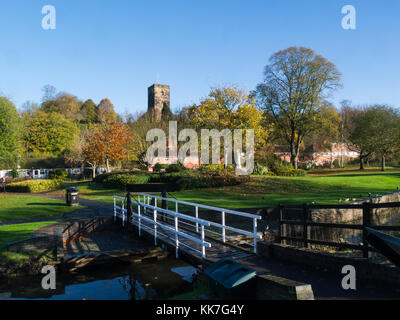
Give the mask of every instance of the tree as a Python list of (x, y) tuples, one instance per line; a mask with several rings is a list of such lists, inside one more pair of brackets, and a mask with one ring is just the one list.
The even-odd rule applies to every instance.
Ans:
[(20, 125), (20, 120), (16, 109), (13, 103), (4, 97), (0, 97), (0, 167), (8, 169), (15, 166), (17, 163), (21, 150), (20, 138), (21, 134)]
[(100, 134), (99, 129), (90, 132), (84, 145), (82, 148), (82, 152), (84, 161), (89, 164), (92, 168), (92, 174), (93, 180), (96, 176), (96, 168), (102, 163), (104, 159), (103, 142)]
[(163, 105), (162, 114), (162, 119), (166, 121), (168, 121), (172, 119), (174, 115), (173, 114), (168, 103), (164, 103)]
[(79, 131), (79, 134), (76, 135), (74, 139), (73, 143), (70, 147), (65, 153), (64, 158), (65, 158), (65, 162), (71, 166), (84, 166), (85, 160), (85, 156), (83, 151), (84, 147), (87, 143), (89, 141), (90, 135), (90, 129), (88, 128), (84, 128)]
[(131, 141), (131, 136), (129, 131), (125, 124), (117, 123), (113, 123), (106, 126), (100, 127), (92, 132), (88, 138), (87, 144), (83, 148), (83, 152), (85, 161), (90, 164), (93, 169), (93, 179), (95, 176), (95, 170), (98, 165), (104, 163), (106, 167), (107, 172), (110, 172), (110, 162), (117, 163), (126, 159), (128, 153), (127, 149)]
[(263, 115), (263, 111), (259, 110), (256, 106), (254, 97), (248, 95), (243, 89), (239, 89), (236, 85), (231, 87), (223, 87), (211, 88), (209, 96), (201, 101), (199, 106), (195, 106), (190, 109), (190, 117), (192, 125), (198, 129), (217, 129), (221, 130), (227, 128), (232, 129), (255, 129), (255, 134), (256, 144), (261, 145), (265, 143), (269, 133), (269, 129), (262, 125), (264, 120)]
[(155, 128), (161, 129), (167, 132), (168, 128), (167, 122), (162, 119), (159, 122), (155, 121), (152, 115), (148, 113), (141, 114), (136, 114), (135, 116), (130, 114), (126, 115), (126, 123), (131, 135), (131, 143), (128, 147), (128, 154), (127, 156), (128, 160), (138, 161), (141, 166), (146, 167), (149, 165), (145, 160), (145, 156), (147, 150), (151, 144), (151, 142), (146, 141), (146, 136), (148, 131)]
[(67, 119), (63, 115), (54, 112), (48, 113), (38, 110), (32, 115), (24, 114), (24, 139), (26, 150), (27, 152), (40, 153), (46, 153), (54, 155), (59, 155), (69, 149), (72, 144), (77, 133), (77, 127), (73, 122)]
[(124, 124), (120, 123), (114, 123), (101, 129), (100, 133), (102, 137), (104, 149), (104, 156), (106, 167), (107, 172), (110, 172), (110, 162), (118, 163), (119, 162), (126, 159), (127, 155), (127, 148), (131, 141), (131, 137), (130, 133), (128, 129)]
[[(254, 97), (249, 95), (243, 90), (234, 85), (232, 86), (213, 87), (208, 96), (200, 101), (198, 106), (194, 106), (186, 110), (177, 117), (185, 119), (185, 114), (189, 114), (192, 126), (199, 131), (202, 129), (213, 129), (222, 130), (227, 129), (231, 130), (238, 129), (254, 129), (255, 148), (258, 149), (264, 148), (269, 135), (270, 127), (264, 124), (263, 111), (258, 109), (256, 106)], [(229, 160), (230, 152), (226, 154), (225, 142), (221, 153)], [(212, 154), (217, 154), (221, 150), (213, 150), (211, 144), (209, 147)], [(240, 166), (240, 155), (234, 155), (237, 162), (236, 164)], [(242, 142), (246, 141), (245, 136), (245, 131), (242, 131)], [(232, 139), (235, 139), (233, 132)]]
[(22, 106), (20, 111), (23, 113), (27, 113), (31, 115), (35, 112), (41, 108), (40, 105), (36, 103), (29, 100), (27, 100)]
[(64, 115), (65, 118), (72, 120), (79, 120), (80, 118), (80, 104), (76, 96), (71, 95), (67, 93), (63, 93), (58, 95), (57, 99), (55, 100), (56, 112), (58, 112), (63, 115)]
[(360, 170), (364, 170), (364, 165), (365, 159), (369, 157), (373, 152), (372, 144), (371, 144), (368, 126), (369, 126), (367, 119), (364, 117), (366, 110), (365, 108), (357, 107), (346, 106), (342, 106), (340, 114), (342, 118), (343, 124), (342, 128), (342, 133), (344, 140), (348, 146), (349, 150), (359, 153), (359, 158)]
[(92, 123), (96, 121), (96, 104), (90, 99), (88, 99), (82, 104), (81, 109), (82, 114), (83, 118), (86, 123)]
[(72, 120), (79, 120), (82, 118), (80, 113), (81, 105), (76, 96), (71, 95), (67, 93), (59, 93), (55, 99), (48, 99), (43, 101), (41, 107), (42, 111), (49, 113), (54, 112), (62, 114), (66, 118)]
[(43, 102), (47, 101), (48, 100), (54, 100), (56, 99), (56, 95), (57, 91), (55, 87), (51, 85), (45, 85), (42, 89), (43, 94), (42, 101)]
[(116, 118), (116, 114), (114, 110), (114, 106), (108, 98), (101, 100), (98, 106), (97, 107), (97, 120), (98, 122), (103, 124), (115, 122)]
[[(304, 145), (306, 146), (313, 145), (320, 149), (330, 150), (332, 148), (332, 144), (338, 142), (340, 138), (340, 128), (342, 121), (342, 119), (337, 110), (331, 103), (325, 101), (321, 107), (321, 113), (319, 117), (316, 117), (314, 124), (314, 128), (309, 135), (304, 138)], [(333, 161), (331, 161), (331, 167), (334, 167)]]
[[(385, 172), (385, 161), (386, 157), (394, 153), (400, 147), (400, 117), (397, 111), (389, 107), (381, 105), (377, 105), (366, 108), (359, 118), (350, 137), (351, 141), (361, 149), (360, 156), (364, 158), (375, 152), (381, 159), (381, 170)], [(362, 160), (360, 163), (360, 169), (364, 168)]]
[(335, 65), (320, 55), (315, 54), (313, 50), (303, 47), (291, 47), (273, 54), (270, 60), (270, 64), (265, 67), (264, 76), (264, 82), (259, 84), (254, 93), (261, 107), (265, 110), (281, 136), (288, 144), (290, 148), (291, 162), (296, 169), (297, 165), (300, 147), (305, 137), (319, 129), (316, 123), (321, 120), (326, 98), (329, 92), (339, 86), (340, 74)]
[(41, 110), (48, 113), (53, 112), (59, 112), (59, 108), (57, 107), (55, 103), (55, 99), (49, 99), (44, 101), (43, 101), (41, 105)]

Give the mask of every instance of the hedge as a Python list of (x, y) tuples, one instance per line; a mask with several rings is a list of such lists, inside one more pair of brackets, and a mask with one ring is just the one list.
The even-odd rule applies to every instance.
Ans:
[(238, 185), (250, 177), (242, 176), (238, 176), (228, 170), (214, 171), (204, 171), (206, 172), (191, 170), (187, 171), (161, 174), (155, 174), (151, 176), (150, 182), (165, 183), (170, 185), (177, 190), (218, 187)]
[(103, 185), (107, 187), (124, 188), (128, 185), (139, 184), (145, 184), (149, 181), (150, 177), (150, 175), (146, 173), (134, 174), (136, 173), (120, 173), (118, 174), (111, 174), (107, 176), (103, 179), (102, 180)]
[(287, 167), (289, 168), (276, 168), (274, 171), (274, 173), (278, 176), (304, 176), (306, 175), (306, 171), (301, 169), (295, 169), (291, 168)]
[(231, 165), (227, 165), (226, 168), (224, 164), (210, 164), (208, 165), (204, 165), (200, 166), (200, 170), (203, 171), (223, 171), (228, 169), (229, 170), (233, 170), (233, 166)]
[(37, 179), (39, 180), (27, 180), (19, 182), (9, 183), (11, 184), (6, 185), (6, 191), (10, 192), (23, 193), (35, 193), (53, 190), (62, 188), (64, 185), (62, 180), (41, 180)]

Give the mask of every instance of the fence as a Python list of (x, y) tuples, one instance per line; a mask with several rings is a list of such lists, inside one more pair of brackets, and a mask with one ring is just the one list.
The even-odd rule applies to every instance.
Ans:
[[(286, 244), (286, 240), (301, 242), (304, 247), (310, 248), (311, 244), (330, 246), (358, 250), (362, 250), (364, 258), (369, 258), (369, 251), (375, 251), (375, 249), (369, 246), (366, 240), (367, 232), (365, 227), (370, 227), (382, 231), (400, 231), (400, 226), (390, 226), (374, 225), (372, 222), (372, 210), (382, 208), (400, 208), (400, 202), (384, 203), (375, 203), (365, 202), (361, 204), (325, 205), (310, 205), (304, 204), (303, 207), (295, 206), (279, 206), (279, 215), (278, 224), (279, 222), (278, 235), (279, 241)], [(337, 223), (319, 222), (312, 221), (310, 215), (313, 209), (362, 209), (362, 224)], [(311, 239), (311, 227), (333, 228), (359, 230), (362, 232), (362, 243), (356, 244), (328, 241), (324, 241), (315, 239)], [(302, 210), (301, 219), (293, 220), (284, 219), (283, 213), (285, 209), (298, 209)], [(288, 236), (287, 227), (288, 225), (293, 226), (302, 226), (302, 238), (296, 237)]]

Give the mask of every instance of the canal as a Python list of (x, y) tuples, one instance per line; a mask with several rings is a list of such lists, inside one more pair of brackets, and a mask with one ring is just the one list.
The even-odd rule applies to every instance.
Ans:
[(75, 274), (61, 274), (56, 277), (56, 290), (44, 290), (41, 286), (42, 276), (15, 278), (10, 278), (0, 283), (0, 300), (20, 300), (33, 299), (41, 300), (45, 299), (52, 300), (134, 300), (161, 299), (167, 299), (193, 290), (193, 279), (196, 275), (196, 269), (183, 261), (172, 257), (169, 257), (158, 261), (135, 264), (112, 264), (93, 267), (89, 267)]

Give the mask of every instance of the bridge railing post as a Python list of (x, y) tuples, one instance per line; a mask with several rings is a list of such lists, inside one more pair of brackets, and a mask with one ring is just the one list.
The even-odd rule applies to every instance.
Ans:
[[(195, 216), (197, 220), (198, 218), (198, 206), (196, 206), (195, 209)], [(196, 231), (198, 234), (199, 230), (199, 225), (197, 221), (196, 223)]]
[(141, 207), (139, 203), (141, 202), (139, 201), (137, 209), (138, 213), (138, 232), (140, 238), (141, 235)]
[(176, 257), (178, 260), (179, 254), (179, 244), (178, 231), (178, 227), (179, 221), (178, 223), (178, 218), (179, 217), (175, 216), (175, 239), (176, 253)]
[(116, 223), (116, 199), (114, 195), (113, 199), (113, 203), (114, 215), (114, 223)]
[(253, 238), (254, 242), (254, 253), (257, 254), (257, 218), (253, 218), (253, 234), (254, 240)]
[[(154, 243), (156, 247), (157, 245), (157, 211), (158, 210), (154, 209), (154, 236)], [(157, 203), (155, 203), (155, 207), (157, 207)]]
[(222, 241), (225, 242), (226, 238), (225, 222), (225, 213), (223, 210), (222, 215)]
[(202, 259), (204, 259), (206, 255), (204, 242), (205, 238), (205, 235), (204, 226), (202, 223), (201, 228), (201, 244), (202, 248), (201, 252)]
[(122, 201), (121, 209), (122, 211), (122, 225), (124, 228), (125, 224), (125, 212), (124, 205), (124, 201)]

